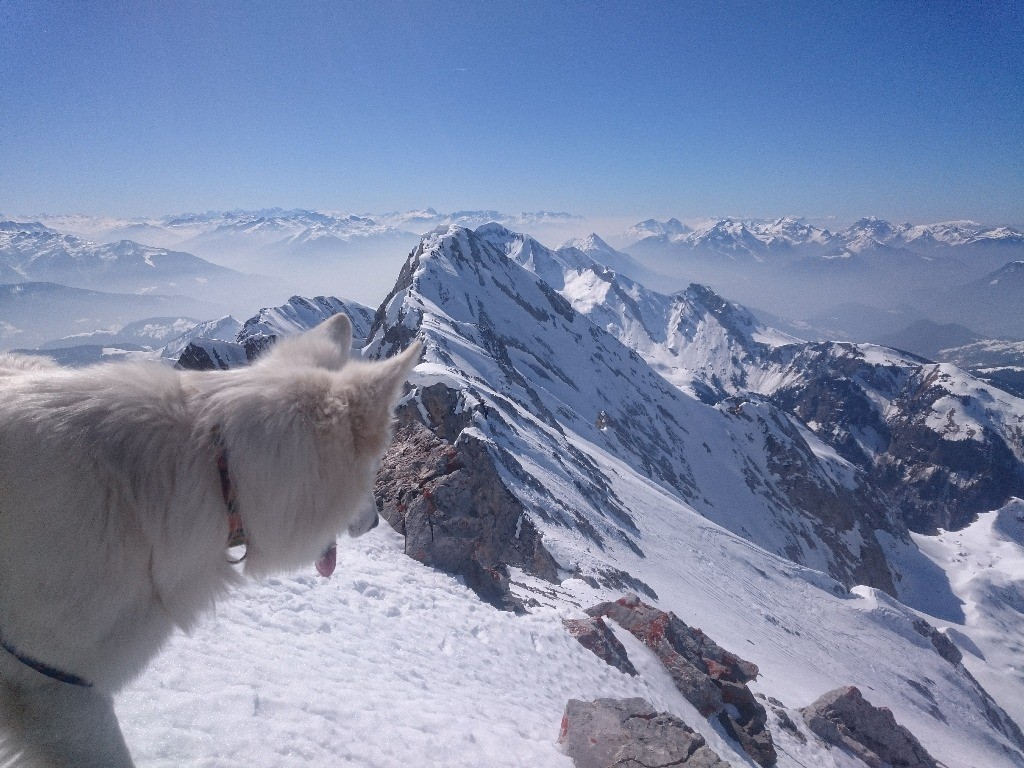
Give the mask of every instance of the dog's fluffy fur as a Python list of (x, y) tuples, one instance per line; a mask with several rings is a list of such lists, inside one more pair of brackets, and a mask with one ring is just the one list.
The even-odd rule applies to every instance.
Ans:
[(121, 363), (70, 371), (33, 358), (0, 354), (0, 638), (24, 655), (93, 683), (89, 689), (50, 679), (0, 648), (0, 766), (13, 757), (18, 765), (119, 767), (133, 765), (112, 709), (112, 695), (140, 673), (176, 627), (187, 630), (240, 577), (227, 558), (228, 519), (217, 462), (220, 444), (227, 450), (231, 479), (248, 539), (244, 573), (255, 575), (312, 564), (342, 530), (358, 536), (377, 523), (371, 492), (380, 457), (390, 439), (394, 405), (419, 352), (418, 342), (401, 355), (382, 362), (348, 362), (352, 323), (339, 314), (309, 332), (281, 341), (250, 368), (223, 372), (185, 373), (157, 364)]

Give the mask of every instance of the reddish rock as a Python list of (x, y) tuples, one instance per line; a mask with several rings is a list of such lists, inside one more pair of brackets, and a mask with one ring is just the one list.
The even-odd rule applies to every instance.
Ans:
[(726, 730), (753, 760), (762, 766), (774, 766), (777, 757), (770, 733), (767, 729), (767, 714), (764, 708), (753, 696), (746, 684), (757, 677), (758, 669), (755, 665), (722, 648), (699, 629), (690, 627), (671, 612), (667, 613), (645, 603), (633, 594), (614, 602), (603, 603), (587, 610), (588, 615), (609, 617), (625, 628), (653, 651), (670, 674), (678, 690), (705, 717), (716, 716)]
[(589, 617), (585, 619), (567, 619), (562, 621), (569, 633), (574, 637), (586, 648), (610, 665), (629, 675), (636, 676), (637, 671), (630, 661), (625, 648), (608, 626), (600, 617)]

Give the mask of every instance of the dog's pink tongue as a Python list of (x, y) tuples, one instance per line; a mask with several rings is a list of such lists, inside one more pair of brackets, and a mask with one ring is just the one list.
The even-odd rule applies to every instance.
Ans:
[(336, 544), (332, 544), (320, 557), (316, 562), (316, 568), (320, 575), (324, 577), (331, 576), (336, 566), (336, 557), (337, 551)]

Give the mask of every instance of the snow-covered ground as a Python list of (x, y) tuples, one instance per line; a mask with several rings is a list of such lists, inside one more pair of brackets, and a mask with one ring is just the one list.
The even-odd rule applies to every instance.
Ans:
[(606, 665), (569, 636), (552, 608), (519, 618), (484, 604), (458, 581), (405, 557), (400, 537), (384, 525), (366, 537), (339, 548), (339, 568), (329, 581), (312, 571), (251, 585), (220, 606), (215, 615), (190, 637), (178, 634), (143, 677), (119, 697), (117, 710), (136, 761), (142, 766), (467, 766), (572, 766), (555, 745), (566, 700), (600, 695), (653, 697), (649, 686)]
[[(550, 591), (542, 606), (520, 618), (485, 605), (457, 580), (422, 565), (402, 554), (402, 539), (384, 524), (367, 536), (340, 547), (338, 571), (326, 581), (312, 571), (251, 584), (230, 598), (192, 636), (176, 635), (142, 678), (118, 697), (117, 711), (139, 766), (444, 766), (571, 766), (556, 744), (560, 719), (568, 698), (645, 696), (659, 709), (675, 712), (704, 734), (712, 747), (735, 766), (752, 765), (678, 694), (654, 657), (625, 632), (618, 632), (642, 676), (633, 679), (604, 664), (564, 632), (560, 619), (603, 597), (576, 579)], [(952, 768), (1019, 766), (989, 728), (964, 678), (910, 627), (913, 612), (877, 591), (861, 588), (843, 597), (830, 592), (828, 577), (778, 559), (696, 515), (679, 518), (677, 506), (665, 503), (644, 519), (662, 535), (643, 574), (661, 595), (661, 604), (761, 668), (761, 677), (752, 687), (795, 708), (844, 683), (857, 684), (872, 703), (890, 707), (936, 757)], [(856, 765), (840, 754), (804, 745), (779, 728), (773, 728), (782, 768)], [(1019, 581), (1020, 550), (1002, 559)], [(655, 501), (651, 486), (636, 486), (636, 500)], [(987, 636), (969, 626), (960, 629), (983, 647)], [(1015, 627), (989, 638), (994, 650)], [(976, 659), (970, 665), (980, 679), (987, 663)]]

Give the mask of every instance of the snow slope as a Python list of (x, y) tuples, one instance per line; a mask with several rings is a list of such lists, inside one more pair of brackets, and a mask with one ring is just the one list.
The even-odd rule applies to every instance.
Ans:
[(551, 252), (530, 238), (499, 228), (480, 228), (479, 234), (552, 285), (578, 310), (643, 357), (659, 373), (682, 390), (713, 404), (727, 397), (765, 397), (799, 418), (815, 435), (898, 497), (906, 521), (916, 530), (963, 526), (973, 514), (997, 506), (1013, 495), (1024, 495), (1024, 401), (947, 363), (937, 365), (908, 354), (871, 344), (809, 343), (761, 324), (747, 308), (726, 300), (707, 287), (695, 284), (671, 296), (664, 296), (599, 265), (566, 258), (572, 251)]
[[(688, 720), (732, 766), (749, 766), (731, 742), (691, 709), (645, 650), (623, 632), (619, 634), (643, 676), (633, 679), (604, 664), (569, 637), (559, 620), (613, 592), (598, 592), (572, 579), (527, 616), (516, 617), (485, 605), (456, 580), (405, 557), (400, 537), (383, 526), (366, 537), (339, 547), (339, 567), (330, 581), (307, 572), (251, 584), (225, 602), (191, 637), (176, 635), (143, 677), (118, 697), (117, 709), (139, 766), (281, 766), (334, 765), (367, 768), (509, 766), (570, 768), (556, 743), (561, 712), (567, 699), (640, 695)], [(982, 715), (982, 698), (963, 673), (943, 659), (912, 627), (913, 613), (871, 589), (840, 597), (818, 587), (822, 576), (776, 558), (691, 513), (648, 484), (625, 478), (616, 491), (632, 491), (626, 503), (647, 505), (641, 522), (653, 547), (640, 572), (661, 594), (660, 604), (761, 668), (756, 690), (781, 699), (791, 711), (839, 684), (856, 683), (874, 704), (888, 706), (949, 768), (1012, 768), (1023, 759)], [(854, 765), (818, 746), (800, 744), (775, 727), (780, 768)]]
[(948, 573), (953, 592), (963, 602), (963, 617), (946, 616), (947, 634), (963, 652), (965, 665), (1018, 723), (1024, 721), (1024, 640), (1020, 630), (1024, 619), (1024, 500), (1014, 499), (999, 510), (979, 515), (977, 521), (961, 531), (940, 531), (937, 536), (914, 535), (920, 550)]

